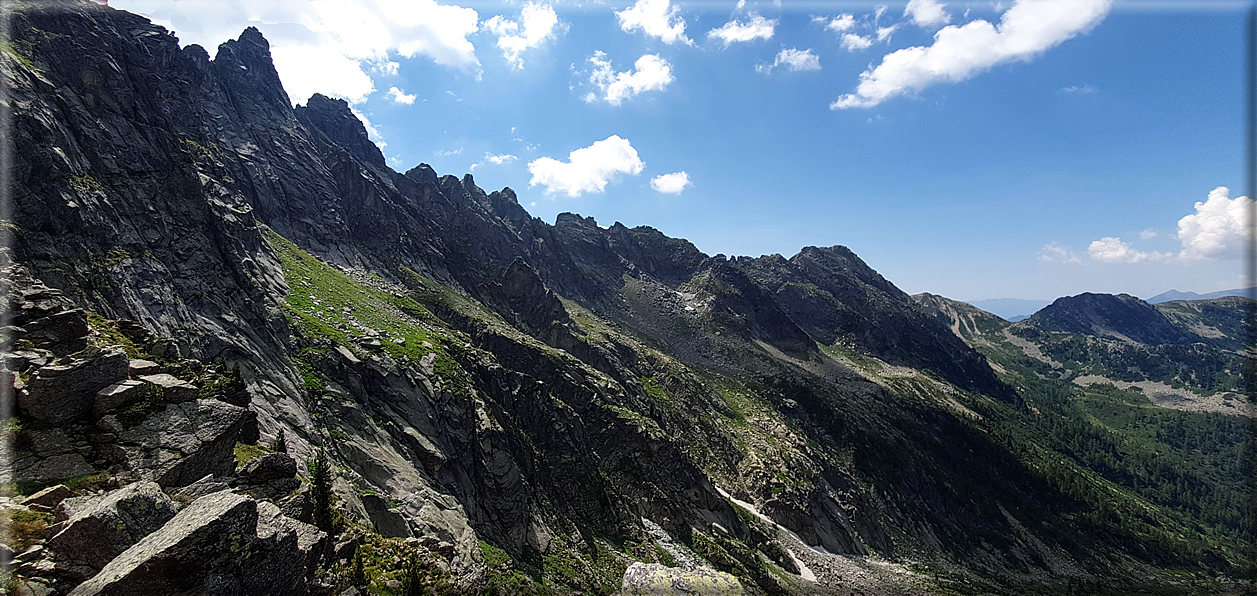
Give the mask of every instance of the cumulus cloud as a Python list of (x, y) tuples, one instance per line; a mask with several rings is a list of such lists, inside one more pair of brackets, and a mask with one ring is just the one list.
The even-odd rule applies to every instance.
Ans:
[(394, 86), (389, 89), (386, 96), (391, 100), (396, 103), (409, 105), (414, 103), (417, 96), (413, 94), (406, 94), (405, 92)]
[(523, 69), (521, 54), (527, 49), (537, 47), (565, 29), (559, 22), (556, 12), (548, 5), (530, 2), (522, 8), (519, 22), (497, 15), (484, 22), (484, 28), (498, 36), (497, 46), (502, 50), (504, 58), (516, 69)]
[(821, 66), (818, 57), (812, 53), (810, 49), (800, 50), (793, 48), (780, 50), (772, 64), (762, 64), (757, 66), (756, 70), (763, 73), (769, 73), (778, 66), (783, 66), (791, 71), (812, 70), (820, 70)]
[(1230, 199), (1228, 187), (1219, 187), (1209, 193), (1207, 201), (1195, 203), (1195, 212), (1180, 219), (1178, 223), (1178, 238), (1182, 244), (1181, 258), (1188, 260), (1235, 257), (1242, 255), (1248, 228), (1248, 214), (1252, 208), (1252, 200), (1245, 196)]
[[(834, 31), (840, 33), (846, 32), (851, 30), (857, 25), (853, 14), (843, 13), (826, 22), (825, 29)], [(818, 21), (825, 22), (825, 18), (818, 18)]]
[(1092, 259), (1103, 262), (1128, 264), (1152, 261), (1163, 261), (1171, 258), (1173, 254), (1153, 251), (1140, 251), (1135, 249), (1128, 243), (1117, 237), (1107, 237), (1094, 241), (1088, 246), (1088, 254)]
[(562, 162), (549, 157), (543, 157), (528, 163), (528, 169), (532, 175), (530, 186), (544, 185), (546, 194), (563, 193), (570, 197), (576, 197), (589, 192), (604, 192), (606, 185), (621, 174), (638, 175), (645, 167), (629, 140), (613, 135), (603, 140), (594, 142), (591, 146), (571, 151), (567, 162)]
[[(1178, 220), (1177, 238), (1182, 245), (1179, 253), (1139, 250), (1117, 237), (1107, 237), (1091, 242), (1087, 253), (1094, 260), (1110, 263), (1172, 262), (1183, 263), (1207, 259), (1230, 258), (1240, 258), (1245, 247), (1249, 228), (1248, 215), (1253, 207), (1253, 201), (1247, 197), (1229, 198), (1229, 188), (1219, 186), (1210, 192), (1206, 201), (1195, 203), (1195, 212)], [(1140, 240), (1149, 241), (1163, 236), (1155, 229), (1145, 229), (1139, 233)]]
[(901, 49), (886, 55), (880, 65), (862, 72), (856, 92), (842, 96), (830, 105), (832, 110), (874, 106), (893, 97), (918, 91), (938, 82), (952, 82), (966, 80), (999, 64), (1028, 60), (1065, 41), (1088, 31), (1104, 19), (1110, 8), (1112, 0), (1017, 0), (1002, 16), (998, 26), (979, 18), (960, 26), (950, 25), (938, 30), (930, 47), (916, 46)]
[(221, 42), (237, 37), (246, 26), (258, 26), (270, 43), (274, 63), (293, 104), (302, 103), (315, 91), (361, 104), (375, 89), (370, 73), (388, 73), (391, 55), (412, 58), (424, 55), (439, 64), (476, 72), (480, 66), (468, 37), (478, 31), (478, 15), (473, 9), (439, 3), (434, 0), (273, 0), (261, 3), (254, 0), (222, 0), (214, 2), (199, 0), (113, 0), (113, 7), (143, 14), (176, 32), (182, 43), (197, 43), (212, 52)]
[(652, 189), (658, 192), (666, 194), (681, 194), (684, 188), (692, 185), (686, 171), (674, 172), (676, 173), (665, 174), (657, 176), (651, 180), (650, 185)]
[(670, 64), (658, 55), (650, 54), (644, 55), (636, 61), (633, 70), (616, 73), (604, 52), (598, 51), (588, 61), (594, 66), (589, 81), (599, 91), (587, 94), (584, 99), (588, 102), (594, 102), (600, 98), (612, 105), (619, 106), (625, 100), (647, 91), (663, 90), (674, 80)]
[(1076, 255), (1067, 247), (1054, 242), (1042, 247), (1040, 253), (1039, 260), (1045, 262), (1076, 263), (1080, 263), (1081, 259)]
[(869, 48), (873, 42), (871, 38), (852, 33), (845, 33), (841, 39), (841, 46), (849, 51), (857, 51)]
[(509, 154), (500, 154), (486, 153), (484, 157), (481, 161), (471, 165), (470, 170), (474, 171), (478, 166), (490, 164), (500, 165), (516, 161), (519, 157)]
[(648, 36), (656, 37), (668, 44), (680, 43), (691, 44), (691, 40), (684, 35), (685, 21), (679, 14), (679, 8), (670, 5), (670, 0), (637, 0), (632, 7), (615, 13), (623, 32), (631, 33), (639, 29)]
[(942, 26), (950, 22), (951, 16), (946, 12), (944, 4), (935, 0), (909, 0), (903, 15), (910, 18), (917, 26), (924, 28), (933, 28)]
[(745, 23), (734, 20), (728, 22), (724, 25), (708, 32), (708, 37), (719, 40), (726, 48), (734, 43), (747, 42), (759, 39), (769, 39), (773, 36), (777, 20), (773, 19), (768, 19), (753, 13), (749, 15), (749, 20)]

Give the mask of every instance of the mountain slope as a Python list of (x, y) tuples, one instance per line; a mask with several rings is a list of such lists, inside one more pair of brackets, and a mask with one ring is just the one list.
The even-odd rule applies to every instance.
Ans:
[[(374, 536), (386, 530), (430, 545), (461, 590), (611, 593), (630, 564), (653, 563), (716, 567), (755, 593), (924, 592), (1052, 592), (1082, 582), (1173, 582), (1174, 573), (1229, 574), (1236, 550), (1233, 536), (1201, 533), (1197, 518), (1125, 489), (1084, 457), (1058, 458), (1074, 444), (1039, 442), (1030, 404), (1056, 404), (1052, 420), (1077, 428), (1084, 418), (1056, 403), (1057, 389), (996, 375), (986, 358), (949, 331), (954, 324), (911, 300), (845, 248), (806, 248), (790, 259), (711, 256), (648, 227), (600, 226), (593, 219), (563, 213), (552, 226), (528, 215), (509, 188), (486, 194), (470, 177), (441, 176), (423, 164), (401, 174), (388, 168), (345, 102), (316, 95), (293, 110), (271, 63), (266, 40), (253, 28), (221, 46), (214, 58), (138, 17), (87, 2), (30, 2), (14, 12), (13, 41), (0, 56), (13, 92), (15, 153), (12, 272), (61, 291), (73, 305), (169, 339), (174, 357), (239, 365), (262, 444), (284, 433), (290, 454), (307, 460), (320, 448), (332, 459), (345, 535)], [(11, 379), (50, 374), (25, 356), (12, 359)], [(101, 420), (85, 413), (63, 430), (80, 434)], [(349, 561), (327, 560), (326, 568), (345, 577)], [(33, 413), (23, 409), (15, 420), (34, 426)]]

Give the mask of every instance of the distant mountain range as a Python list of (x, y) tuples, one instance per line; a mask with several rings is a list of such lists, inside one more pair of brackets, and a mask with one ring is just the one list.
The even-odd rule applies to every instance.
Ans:
[[(1028, 318), (1032, 315), (1053, 302), (1049, 300), (1039, 300), (1006, 298), (966, 301), (967, 303), (1012, 322), (1018, 322)], [(1202, 294), (1189, 291), (1183, 292), (1176, 290), (1170, 290), (1147, 299), (1148, 304), (1156, 304), (1178, 300), (1204, 300), (1232, 296), (1241, 296), (1252, 297), (1257, 288), (1234, 289)]]
[(1246, 289), (1233, 289), (1203, 294), (1199, 294), (1189, 291), (1185, 292), (1181, 292), (1177, 290), (1171, 290), (1157, 295), (1147, 299), (1148, 303), (1155, 304), (1178, 300), (1202, 300), (1232, 296), (1239, 296), (1252, 297), (1257, 288), (1248, 288)]

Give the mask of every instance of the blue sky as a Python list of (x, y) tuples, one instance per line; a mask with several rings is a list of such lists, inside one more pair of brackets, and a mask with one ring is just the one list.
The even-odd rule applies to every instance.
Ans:
[(1243, 42), (1247, 3), (1077, 0), (850, 2), (620, 0), (607, 2), (436, 2), (432, 0), (226, 0), (112, 0), (110, 6), (144, 14), (175, 31), (182, 41), (212, 47), (254, 24), (269, 38), (281, 77), (296, 104), (316, 91), (346, 98), (367, 121), (390, 164), (400, 172), (425, 162), (444, 175), (471, 172), (486, 191), (510, 186), (530, 213), (550, 222), (564, 210), (595, 217), (601, 224), (649, 225), (691, 241), (708, 254), (790, 256), (806, 245), (847, 245), (905, 292), (927, 291), (965, 300), (1006, 297), (1044, 299), (1087, 291), (1153, 295), (1172, 288), (1205, 292), (1242, 286), (1243, 197)]

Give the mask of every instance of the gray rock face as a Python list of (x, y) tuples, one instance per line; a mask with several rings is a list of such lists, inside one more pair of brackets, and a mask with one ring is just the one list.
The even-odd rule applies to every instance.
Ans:
[(22, 338), (32, 342), (36, 347), (50, 350), (59, 355), (64, 355), (79, 351), (86, 347), (85, 337), (89, 334), (86, 312), (81, 309), (72, 309), (59, 312), (27, 322), (23, 326)]
[(361, 500), (377, 532), (384, 536), (389, 537), (409, 538), (413, 536), (412, 530), (406, 520), (397, 509), (390, 509), (387, 502), (378, 495), (364, 495)]
[(25, 431), (30, 444), (15, 452), (10, 463), (14, 482), (41, 482), (62, 480), (95, 473), (97, 470), (87, 462), (83, 455), (62, 429), (56, 428)]
[(129, 379), (112, 384), (97, 392), (93, 408), (93, 415), (98, 417), (117, 408), (134, 402), (144, 397), (147, 387), (143, 382)]
[[(114, 594), (145, 595), (196, 594), (279, 595), (308, 593), (305, 584), (306, 554), (299, 549), (298, 531), (286, 522), (277, 522), (271, 516), (259, 526), (258, 503), (250, 499), (227, 491), (199, 498), (159, 529), (116, 557), (97, 574), (70, 593), (75, 596)], [(311, 539), (317, 545), (317, 537), (306, 536), (306, 544), (312, 548)]]
[(260, 501), (258, 505), (258, 523), (257, 530), (259, 538), (267, 539), (289, 533), (296, 534), (296, 547), (304, 559), (306, 572), (313, 573), (321, 560), (328, 555), (331, 543), (327, 534), (319, 530), (314, 526), (284, 515), (279, 507), (270, 502)]
[(122, 431), (118, 436), (118, 444), (126, 451), (134, 469), (165, 487), (183, 487), (208, 475), (227, 476), (235, 471), (234, 445), (241, 437), (253, 415), (249, 410), (215, 400), (198, 400), (190, 402), (169, 405), (160, 413), (151, 416), (138, 426)]
[(173, 518), (176, 513), (174, 504), (162, 491), (160, 486), (153, 482), (138, 482), (112, 492), (86, 509), (79, 511), (65, 523), (62, 530), (47, 542), (48, 548), (73, 561), (99, 570), (116, 556)]
[(662, 565), (637, 562), (627, 569), (623, 578), (621, 588), (615, 595), (620, 596), (666, 596), (679, 595), (728, 596), (740, 596), (746, 593), (736, 578), (730, 574), (708, 570), (685, 571), (680, 569), (669, 568)]
[(79, 418), (91, 412), (97, 392), (112, 384), (125, 379), (128, 373), (128, 358), (121, 349), (111, 349), (93, 358), (86, 360), (77, 360), (69, 364), (47, 366), (40, 368), (23, 394), (19, 395), (18, 403), (23, 413), (45, 422), (56, 424)]
[(188, 485), (181, 490), (178, 494), (191, 500), (195, 500), (204, 496), (229, 489), (230, 486), (226, 479), (220, 479), (212, 475), (208, 475)]

